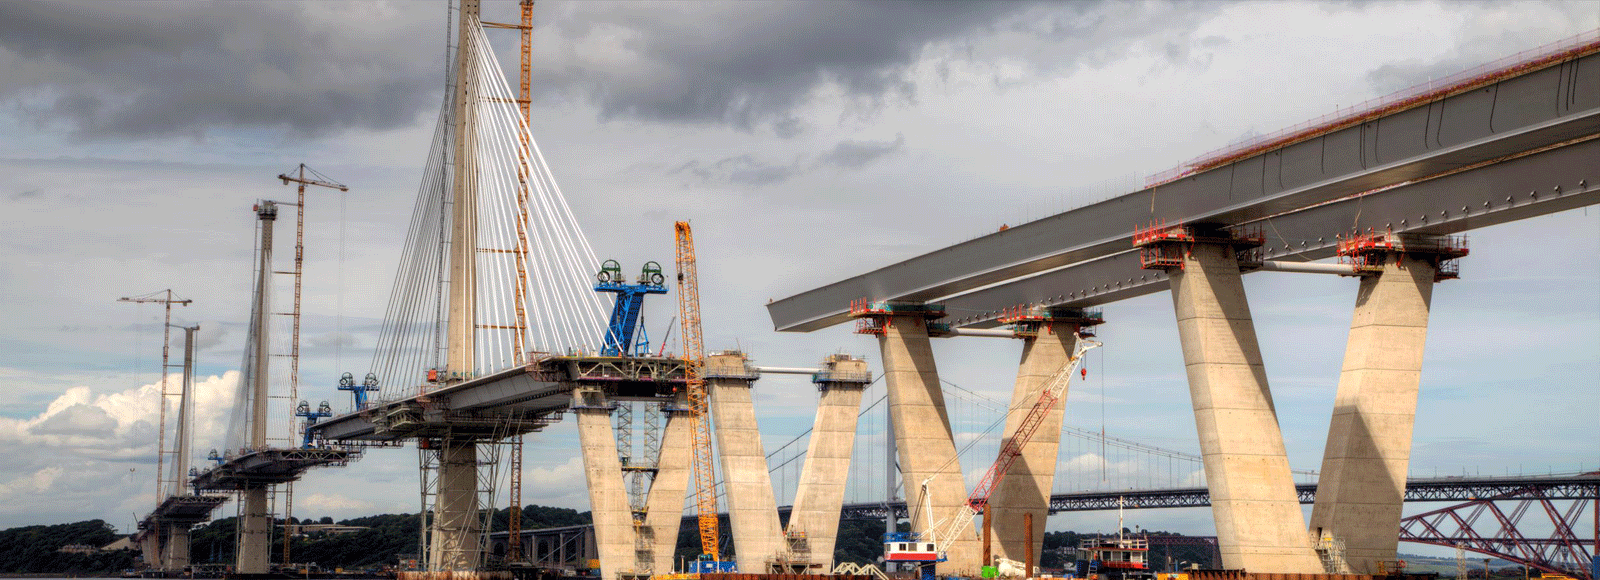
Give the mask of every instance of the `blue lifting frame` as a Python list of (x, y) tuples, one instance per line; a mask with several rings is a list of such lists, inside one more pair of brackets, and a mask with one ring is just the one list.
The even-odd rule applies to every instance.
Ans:
[(355, 384), (352, 374), (347, 372), (342, 374), (337, 390), (348, 391), (352, 393), (355, 411), (365, 410), (368, 405), (368, 392), (374, 392), (380, 389), (377, 377), (374, 373), (368, 373), (361, 385)]
[(308, 449), (313, 447), (313, 434), (310, 427), (316, 424), (319, 418), (332, 417), (331, 405), (326, 401), (322, 401), (316, 411), (312, 411), (307, 401), (300, 401), (294, 415), (307, 419), (303, 431), (303, 443), (302, 448)]
[(616, 293), (615, 304), (603, 339), (602, 356), (641, 356), (649, 354), (649, 343), (647, 334), (641, 323), (642, 306), (644, 297), (649, 294), (667, 294), (660, 265), (654, 261), (646, 262), (636, 283), (630, 284), (622, 273), (620, 264), (614, 260), (605, 260), (597, 276), (596, 292)]

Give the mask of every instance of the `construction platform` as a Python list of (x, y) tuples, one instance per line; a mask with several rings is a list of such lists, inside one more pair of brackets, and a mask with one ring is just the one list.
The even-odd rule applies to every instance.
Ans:
[(344, 449), (322, 448), (305, 448), (301, 449), (266, 449), (249, 451), (240, 455), (228, 458), (218, 466), (201, 472), (190, 481), (194, 487), (204, 490), (234, 490), (296, 481), (306, 471), (314, 467), (347, 465), (359, 452)]
[(362, 409), (317, 423), (310, 428), (319, 440), (343, 443), (360, 443), (450, 437), (472, 437), (496, 439), (538, 431), (555, 422), (572, 405), (571, 391), (585, 387), (600, 388), (610, 400), (667, 402), (686, 385), (686, 363), (682, 358), (658, 356), (623, 357), (619, 356), (535, 355), (527, 365), (446, 385), (419, 388), (420, 394), (396, 400), (375, 402)]

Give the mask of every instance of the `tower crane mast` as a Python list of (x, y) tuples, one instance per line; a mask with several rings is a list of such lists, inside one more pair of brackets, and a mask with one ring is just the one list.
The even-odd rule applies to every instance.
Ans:
[[(289, 272), (277, 272), (293, 275), (293, 301), (290, 315), (292, 320), (289, 381), (291, 402), (298, 400), (298, 377), (304, 254), (304, 226), (306, 189), (308, 185), (335, 189), (341, 192), (348, 192), (348, 187), (332, 180), (301, 163), (292, 173), (282, 173), (278, 177), (284, 185), (297, 183), (296, 220), (296, 238), (293, 270)], [(290, 564), (292, 527), (288, 523), (293, 507), (293, 482), (285, 483), (284, 537), (282, 562), (286, 566)], [(315, 423), (315, 418), (307, 417), (308, 423)], [(311, 177), (306, 176), (309, 170)]]
[[(527, 327), (523, 303), (524, 284), (526, 279), (525, 256), (529, 248), (526, 232), (529, 219), (526, 212), (527, 196), (527, 177), (523, 172), (528, 145), (525, 141), (518, 150), (519, 202), (517, 225), (519, 252), (516, 256), (519, 283), (515, 287), (514, 306), (519, 327), (514, 336), (516, 342), (515, 355), (519, 364), (523, 361), (522, 331)], [(521, 537), (523, 436), (519, 434), (512, 437), (510, 445), (510, 475), (507, 561), (518, 562), (523, 560)], [(520, 89), (517, 103), (527, 125), (531, 125), (531, 71), (532, 15), (534, 0), (521, 0), (519, 4), (520, 12), (520, 24), (510, 24), (483, 22), (485, 28), (514, 29), (520, 31)]]

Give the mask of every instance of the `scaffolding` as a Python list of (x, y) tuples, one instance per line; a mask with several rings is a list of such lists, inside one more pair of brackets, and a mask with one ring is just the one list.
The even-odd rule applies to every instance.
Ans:
[(1077, 334), (1087, 337), (1095, 336), (1093, 328), (1104, 322), (1102, 310), (1076, 307), (1042, 307), (1023, 305), (1018, 305), (1005, 310), (997, 320), (1001, 323), (1009, 326), (1016, 337), (1025, 338), (1038, 336), (1040, 330), (1048, 328), (1054, 333), (1056, 324), (1067, 325)]
[(1387, 230), (1381, 232), (1370, 230), (1339, 236), (1337, 240), (1337, 252), (1341, 264), (1351, 265), (1353, 275), (1362, 276), (1380, 274), (1389, 255), (1410, 256), (1433, 265), (1435, 269), (1434, 282), (1459, 278), (1459, 259), (1469, 254), (1467, 238), (1462, 236), (1412, 234), (1396, 234)]
[(1135, 226), (1131, 244), (1138, 249), (1141, 268), (1148, 270), (1182, 270), (1194, 244), (1203, 243), (1228, 245), (1234, 247), (1241, 269), (1252, 269), (1260, 266), (1261, 260), (1259, 249), (1266, 241), (1259, 227), (1251, 225), (1226, 228), (1177, 223), (1169, 226), (1164, 220), (1156, 220), (1145, 226)]
[(912, 316), (922, 318), (930, 336), (949, 335), (952, 331), (950, 324), (933, 322), (946, 316), (945, 307), (941, 304), (930, 304), (911, 302), (887, 301), (873, 301), (864, 299), (851, 301), (849, 316), (856, 319), (856, 334), (884, 335), (889, 327), (894, 316)]

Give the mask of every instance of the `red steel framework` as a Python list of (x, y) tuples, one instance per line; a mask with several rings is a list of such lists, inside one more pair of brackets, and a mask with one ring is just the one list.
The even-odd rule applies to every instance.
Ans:
[(1208, 152), (1171, 169), (1150, 176), (1146, 181), (1146, 187), (1154, 187), (1252, 156), (1449, 97), (1600, 51), (1600, 28), (1559, 41), (1525, 51), (1436, 80), (1431, 80), (1391, 94), (1366, 101), (1269, 134), (1258, 136)]
[(1381, 271), (1387, 256), (1392, 254), (1409, 255), (1430, 261), (1436, 268), (1435, 281), (1459, 278), (1459, 265), (1457, 259), (1468, 255), (1469, 250), (1466, 236), (1398, 236), (1389, 231), (1380, 232), (1370, 230), (1337, 237), (1337, 253), (1341, 263), (1350, 265), (1355, 274), (1367, 274)]
[[(1588, 566), (1600, 550), (1600, 485), (1596, 487), (1590, 499), (1574, 499), (1563, 508), (1540, 487), (1530, 487), (1404, 518), (1401, 522), (1400, 540), (1462, 549), (1499, 558), (1553, 574), (1567, 575), (1584, 580), (1595, 580)], [(1594, 548), (1574, 532), (1583, 517), (1586, 505), (1597, 528)], [(1547, 525), (1551, 531), (1548, 537), (1530, 536), (1525, 530), (1540, 529)], [(1526, 526), (1522, 520), (1531, 512), (1544, 515), (1543, 521), (1536, 516)], [(1600, 475), (1599, 471), (1584, 475)]]
[(1252, 251), (1264, 244), (1264, 237), (1258, 224), (1206, 231), (1199, 231), (1196, 226), (1181, 224), (1168, 225), (1164, 220), (1157, 220), (1144, 227), (1136, 225), (1132, 239), (1132, 246), (1139, 248), (1141, 269), (1158, 270), (1182, 269), (1194, 243), (1232, 244), (1239, 253), (1241, 269), (1259, 266), (1259, 253)]

